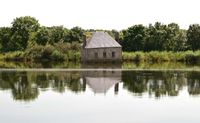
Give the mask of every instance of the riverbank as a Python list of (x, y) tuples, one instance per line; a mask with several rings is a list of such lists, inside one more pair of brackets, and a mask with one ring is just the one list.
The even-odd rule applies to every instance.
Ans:
[[(62, 50), (55, 49), (54, 47), (48, 46), (49, 47), (39, 48), (34, 48), (23, 52), (21, 51), (13, 52), (1, 53), (0, 56), (0, 60), (3, 61), (21, 61), (25, 62), (29, 61), (33, 62), (38, 61), (43, 61), (47, 62), (51, 61), (58, 62), (73, 62), (80, 63), (81, 59), (80, 51), (74, 50), (70, 50), (66, 52), (62, 52)], [(174, 62), (193, 63), (198, 63), (200, 60), (200, 51), (184, 51), (178, 52), (164, 51), (158, 52), (160, 51), (152, 51), (150, 52), (123, 52), (122, 55), (122, 62), (154, 62), (158, 63), (163, 62)]]
[(107, 63), (85, 64), (81, 64), (79, 61), (78, 63), (74, 62), (65, 62), (67, 61), (61, 62), (33, 62), (27, 61), (29, 62), (25, 62), (17, 61), (19, 62), (13, 61), (0, 61), (0, 66), (1, 70), (6, 69), (22, 69), (20, 70), (28, 69), (50, 69), (54, 70), (55, 69), (66, 69), (70, 70), (74, 69), (77, 70), (81, 69), (88, 70), (92, 69), (99, 70), (104, 69), (109, 70), (107, 69), (115, 70), (119, 69), (120, 70), (196, 70), (200, 71), (200, 64), (196, 63), (192, 63), (174, 62), (163, 62), (159, 63), (143, 62), (132, 62), (114, 63)]
[(181, 62), (192, 63), (196, 63), (200, 61), (200, 51), (182, 51), (178, 52), (166, 51), (153, 51), (149, 52), (123, 52), (122, 57), (123, 55), (123, 61), (127, 61), (144, 62), (175, 62)]
[(54, 45), (46, 45), (44, 46), (40, 45), (36, 45), (30, 48), (28, 48), (24, 51), (20, 51), (10, 52), (0, 53), (0, 60), (3, 61), (15, 61), (32, 62), (38, 62), (36, 61), (42, 62), (46, 62), (53, 61), (60, 62), (67, 61), (80, 62), (80, 48), (79, 44), (75, 43), (70, 44), (68, 43), (58, 43)]

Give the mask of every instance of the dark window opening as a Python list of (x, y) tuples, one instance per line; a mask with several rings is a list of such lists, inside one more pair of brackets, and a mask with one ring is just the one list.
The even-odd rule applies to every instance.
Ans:
[(95, 52), (95, 58), (98, 58), (98, 54), (99, 53)]
[(115, 52), (112, 52), (112, 56), (114, 59), (115, 55)]
[(103, 52), (103, 57), (106, 58), (106, 52)]

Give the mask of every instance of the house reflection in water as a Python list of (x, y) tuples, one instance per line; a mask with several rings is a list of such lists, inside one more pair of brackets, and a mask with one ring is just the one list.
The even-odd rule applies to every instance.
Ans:
[(114, 90), (115, 94), (117, 94), (119, 89), (117, 88), (119, 88), (119, 84), (121, 81), (121, 71), (115, 71), (109, 70), (111, 71), (84, 71), (82, 74), (83, 83), (86, 83), (89, 87), (90, 88), (91, 88), (94, 93), (103, 93), (105, 94), (108, 90), (114, 86)]

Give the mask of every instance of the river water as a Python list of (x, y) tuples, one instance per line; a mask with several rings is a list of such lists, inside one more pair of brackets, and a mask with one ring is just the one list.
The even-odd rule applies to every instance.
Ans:
[(156, 69), (155, 71), (150, 69), (139, 70), (117, 69), (80, 69), (75, 70), (65, 69), (56, 70), (52, 69), (44, 69), (40, 70), (34, 69), (0, 69), (0, 119), (2, 123), (82, 123), (145, 123), (189, 123), (199, 123), (200, 119), (200, 72), (197, 70), (167, 70)]

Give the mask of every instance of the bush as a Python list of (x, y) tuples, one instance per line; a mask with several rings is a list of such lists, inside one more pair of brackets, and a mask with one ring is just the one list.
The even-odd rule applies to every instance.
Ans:
[(42, 53), (44, 48), (45, 47), (40, 45), (36, 45), (31, 48), (26, 50), (25, 53), (28, 58), (33, 59), (38, 59), (42, 58)]
[(188, 62), (196, 62), (198, 58), (197, 57), (195, 53), (191, 51), (187, 51), (189, 52), (185, 52), (185, 61)]
[(64, 61), (65, 59), (65, 58), (64, 54), (57, 50), (54, 50), (52, 54), (51, 55), (51, 59), (55, 61)]
[(44, 46), (40, 45), (36, 45), (31, 48), (26, 50), (26, 56), (32, 59), (32, 60), (41, 61), (62, 61), (66, 60), (75, 61), (80, 61), (80, 51), (75, 50), (71, 50), (71, 44), (67, 43), (57, 43), (54, 45), (48, 45)]
[(146, 60), (145, 59), (145, 54), (142, 52), (135, 52), (135, 56), (134, 61), (139, 62)]
[(66, 43), (58, 42), (59, 43), (55, 43), (54, 45), (57, 50), (63, 53), (67, 53), (71, 48), (71, 44), (70, 43)]
[(42, 59), (51, 60), (52, 58), (51, 57), (53, 53), (56, 49), (51, 45), (46, 45), (44, 48), (43, 52), (42, 53)]
[(25, 53), (21, 51), (16, 51), (14, 52), (9, 52), (4, 54), (4, 59), (7, 61), (13, 60), (14, 61), (23, 61), (25, 58)]

